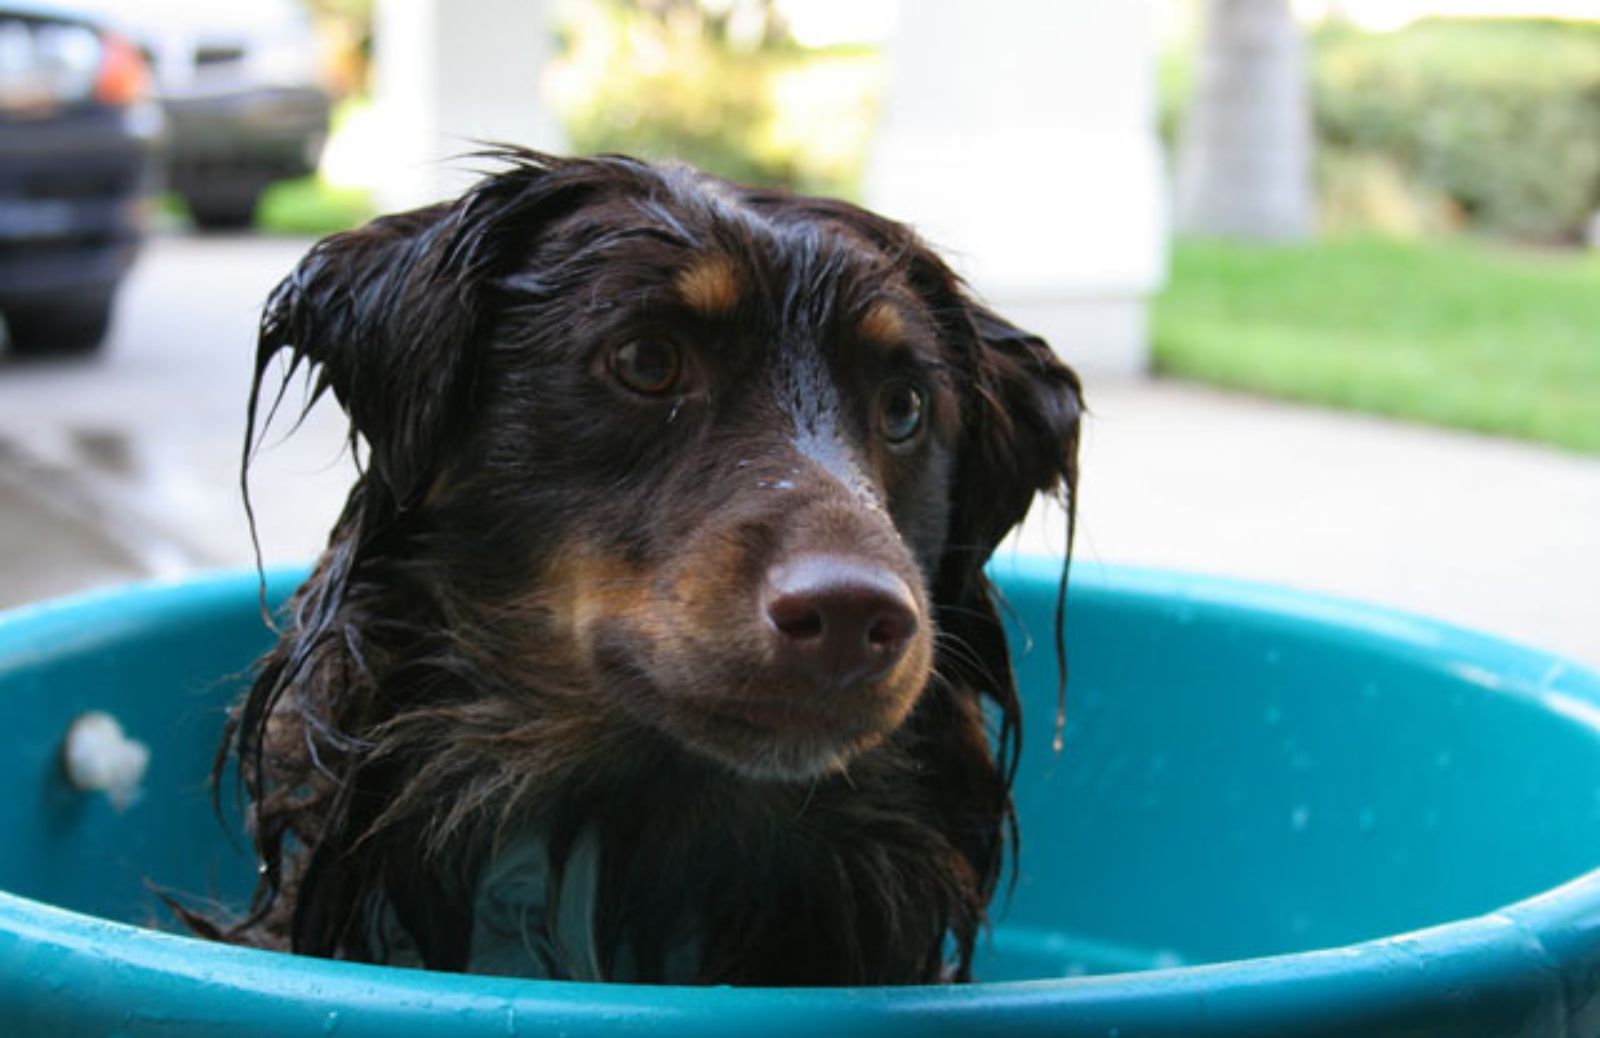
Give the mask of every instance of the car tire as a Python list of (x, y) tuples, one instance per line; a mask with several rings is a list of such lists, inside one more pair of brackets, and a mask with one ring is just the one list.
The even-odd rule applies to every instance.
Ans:
[(203, 231), (233, 231), (246, 229), (252, 226), (256, 207), (262, 192), (258, 190), (220, 193), (184, 197), (194, 224)]
[(56, 300), (47, 304), (29, 303), (6, 307), (4, 313), (9, 351), (16, 356), (82, 356), (94, 353), (103, 345), (110, 324), (113, 296), (112, 291), (102, 291), (94, 294)]

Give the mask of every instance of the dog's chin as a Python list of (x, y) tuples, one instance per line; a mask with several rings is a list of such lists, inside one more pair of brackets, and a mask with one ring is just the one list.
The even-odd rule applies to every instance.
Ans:
[(777, 782), (804, 782), (844, 771), (852, 761), (886, 741), (909, 710), (897, 702), (878, 699), (863, 710), (863, 704), (825, 706), (806, 699), (758, 700), (691, 695), (656, 694), (648, 709), (640, 710), (638, 699), (632, 703), (634, 719), (655, 730), (680, 749), (719, 765), (747, 780)]
[(679, 744), (722, 765), (747, 780), (777, 782), (805, 782), (844, 771), (855, 758), (884, 742), (890, 731), (878, 728), (837, 730), (764, 723), (766, 710), (756, 710), (754, 719), (743, 710), (702, 712), (688, 724), (672, 726), (680, 729), (672, 734)]

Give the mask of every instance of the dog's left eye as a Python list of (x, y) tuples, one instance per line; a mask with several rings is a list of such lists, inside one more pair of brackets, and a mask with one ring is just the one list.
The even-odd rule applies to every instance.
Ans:
[(647, 340), (631, 342), (617, 349), (611, 356), (610, 368), (615, 378), (628, 389), (644, 395), (659, 395), (668, 392), (678, 383), (682, 367), (680, 352), (673, 343)]
[(886, 384), (879, 389), (877, 396), (877, 425), (879, 433), (891, 444), (902, 444), (912, 439), (922, 427), (926, 406), (925, 390), (913, 383), (896, 380)]

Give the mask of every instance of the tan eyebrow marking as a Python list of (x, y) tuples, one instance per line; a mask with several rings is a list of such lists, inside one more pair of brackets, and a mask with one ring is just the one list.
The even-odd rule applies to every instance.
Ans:
[(903, 316), (897, 307), (887, 302), (877, 302), (868, 309), (858, 324), (858, 332), (862, 338), (884, 345), (891, 345), (903, 340), (905, 336), (905, 324)]
[(675, 287), (679, 296), (686, 305), (707, 315), (727, 314), (737, 306), (741, 288), (738, 274), (731, 259), (724, 255), (714, 253), (703, 256), (675, 278)]

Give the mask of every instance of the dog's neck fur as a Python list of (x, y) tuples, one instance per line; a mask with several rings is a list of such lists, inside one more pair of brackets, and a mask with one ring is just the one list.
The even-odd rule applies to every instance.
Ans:
[[(976, 877), (928, 816), (918, 825), (909, 820), (904, 795), (888, 801), (887, 772), (910, 765), (887, 749), (844, 776), (802, 787), (759, 784), (690, 761), (649, 768), (569, 809), (576, 821), (551, 818), (508, 837), (478, 873), (472, 901), (472, 931), (466, 968), (473, 972), (567, 979), (688, 983), (761, 981), (769, 983), (884, 982), (898, 978), (942, 979), (941, 935), (977, 907)], [(925, 961), (897, 961), (911, 947), (935, 952)]]
[[(471, 876), (437, 876), (433, 892), (470, 890), (470, 936), (445, 937), (443, 946), (465, 950), (466, 961), (435, 959), (428, 965), (531, 977), (683, 983), (883, 983), (913, 977), (929, 982), (945, 979), (941, 935), (974, 927), (987, 895), (974, 869), (943, 831), (929, 794), (907, 797), (917, 765), (899, 746), (885, 746), (855, 762), (849, 772), (802, 785), (755, 782), (686, 756), (683, 750), (648, 740), (595, 761), (598, 784), (574, 777), (539, 810), (505, 827), (482, 862), (449, 864)], [(928, 954), (924, 961), (900, 961), (910, 948)], [(619, 767), (618, 752), (636, 758)]]

